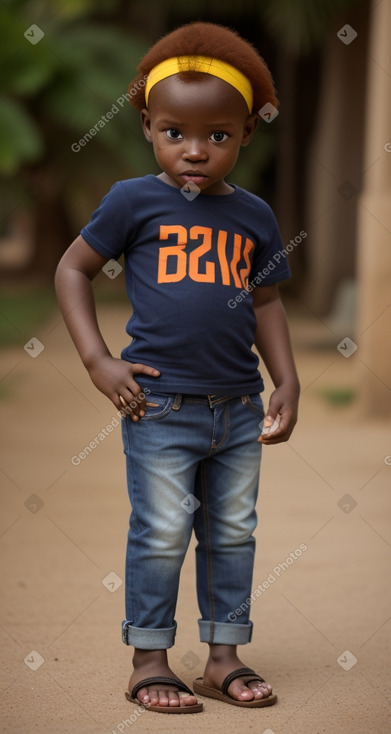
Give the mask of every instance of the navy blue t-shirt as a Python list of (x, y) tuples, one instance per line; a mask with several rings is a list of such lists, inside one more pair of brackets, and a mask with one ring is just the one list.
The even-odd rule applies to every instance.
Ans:
[(118, 259), (124, 252), (126, 285), (133, 312), (126, 329), (132, 340), (121, 352), (122, 359), (152, 366), (162, 372), (158, 378), (135, 376), (138, 383), (157, 391), (225, 395), (239, 395), (261, 392), (264, 388), (258, 368), (259, 359), (253, 351), (256, 323), (251, 291), (257, 286), (270, 285), (290, 277), (285, 251), (273, 212), (263, 200), (235, 185), (233, 194), (215, 196), (199, 193), (194, 199), (187, 198), (180, 190), (151, 174), (142, 177), (116, 182), (80, 233), (88, 244), (108, 259)]

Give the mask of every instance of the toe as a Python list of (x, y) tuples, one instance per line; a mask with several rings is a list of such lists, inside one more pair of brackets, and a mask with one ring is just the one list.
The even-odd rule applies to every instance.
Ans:
[(159, 697), (158, 701), (159, 705), (164, 706), (168, 706), (169, 702), (168, 691), (166, 690), (159, 689)]
[(141, 703), (150, 703), (150, 697), (147, 686), (138, 690), (137, 694), (137, 697)]
[(248, 684), (248, 687), (252, 690), (254, 694), (254, 698), (258, 699), (267, 697), (271, 694), (272, 690), (271, 686), (265, 682), (259, 682), (253, 681)]
[(183, 706), (191, 706), (197, 704), (197, 700), (195, 696), (183, 691), (172, 690), (172, 688), (162, 689), (158, 689), (146, 686), (140, 689), (136, 694), (139, 701), (146, 706), (168, 706), (172, 707)]
[(229, 686), (228, 691), (229, 695), (239, 700), (247, 701), (258, 700), (270, 696), (272, 692), (272, 687), (265, 682), (252, 681), (247, 684), (244, 681), (237, 679)]
[(178, 693), (173, 691), (169, 691), (168, 694), (169, 702), (169, 706), (175, 707), (180, 705), (180, 701), (178, 695)]
[(164, 691), (159, 691), (159, 705), (167, 705), (171, 707), (195, 705), (197, 702), (195, 696), (191, 696), (185, 692), (182, 692), (170, 690)]
[(158, 690), (154, 689), (149, 689), (148, 692), (149, 698), (150, 699), (145, 702), (150, 704), (148, 705), (157, 705), (159, 701), (159, 694)]
[(197, 704), (197, 700), (195, 696), (193, 695), (187, 694), (186, 692), (182, 693), (180, 691), (179, 695), (180, 705), (183, 706), (190, 706), (195, 705)]
[(238, 700), (249, 701), (254, 699), (254, 694), (252, 690), (246, 685), (241, 680), (237, 679), (229, 686), (228, 691), (229, 695)]

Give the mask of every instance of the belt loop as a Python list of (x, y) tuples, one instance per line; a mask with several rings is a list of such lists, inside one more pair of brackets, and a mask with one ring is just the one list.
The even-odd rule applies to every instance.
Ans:
[(242, 395), (241, 397), (241, 401), (244, 406), (248, 401), (248, 395)]
[(178, 393), (175, 396), (174, 402), (172, 406), (172, 410), (179, 410), (181, 406), (182, 400), (182, 394)]

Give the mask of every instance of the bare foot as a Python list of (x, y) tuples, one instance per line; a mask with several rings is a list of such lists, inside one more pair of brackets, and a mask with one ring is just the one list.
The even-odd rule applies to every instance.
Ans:
[[(203, 679), (204, 684), (220, 689), (223, 682), (226, 676), (233, 671), (239, 668), (248, 667), (238, 657), (233, 651), (225, 651), (221, 649), (220, 653), (212, 655), (211, 653), (206, 664)], [(228, 694), (234, 698), (241, 701), (248, 701), (266, 698), (272, 694), (272, 688), (270, 684), (253, 680), (247, 684), (245, 683), (255, 676), (245, 675), (234, 680), (228, 687)], [(220, 648), (228, 648), (234, 646), (222, 646), (221, 644)]]
[[(147, 650), (135, 649), (133, 660), (134, 669), (129, 681), (129, 692), (131, 693), (134, 685), (144, 678), (160, 676), (167, 677), (177, 677), (168, 665), (166, 650)], [(184, 691), (178, 690), (178, 687), (174, 685), (161, 683), (163, 684), (154, 684), (141, 688), (137, 693), (137, 697), (140, 702), (146, 706), (152, 705), (167, 706), (189, 706), (198, 704), (197, 698), (188, 694)]]

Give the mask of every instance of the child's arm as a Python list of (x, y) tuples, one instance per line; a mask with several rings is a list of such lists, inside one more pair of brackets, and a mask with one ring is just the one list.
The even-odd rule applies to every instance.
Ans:
[(297, 419), (298, 403), (300, 391), (300, 387), (291, 346), (290, 338), (284, 308), (279, 296), (277, 285), (254, 288), (253, 295), (253, 305), (257, 321), (255, 344), (273, 382), (275, 389), (271, 395), (264, 425), (271, 425), (280, 414), (280, 423), (278, 429), (269, 434), (264, 434), (257, 440), (268, 445), (288, 440), (292, 432)]
[[(107, 260), (95, 250), (79, 235), (62, 257), (56, 271), (55, 284), (58, 301), (67, 327), (73, 341), (94, 385), (112, 401), (118, 410), (125, 408), (120, 400), (120, 395), (128, 405), (141, 393), (140, 386), (133, 380), (133, 374), (142, 373), (156, 377), (160, 374), (158, 370), (146, 365), (132, 363), (112, 357), (99, 329), (96, 313), (92, 282)], [(145, 409), (145, 398), (141, 398), (133, 409), (127, 408), (127, 412), (136, 421)]]

